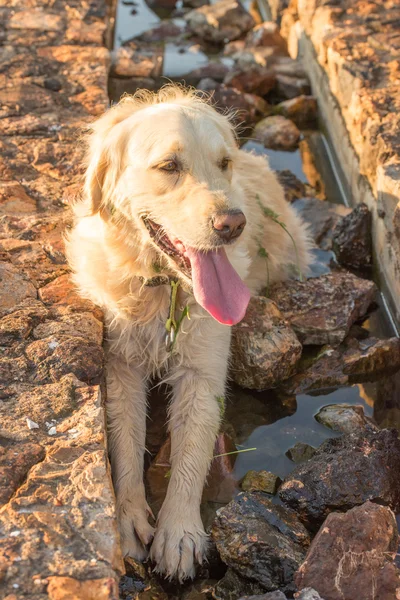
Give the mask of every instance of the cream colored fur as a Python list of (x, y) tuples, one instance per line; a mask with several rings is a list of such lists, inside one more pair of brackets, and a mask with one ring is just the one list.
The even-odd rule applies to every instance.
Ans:
[[(220, 423), (220, 413), (217, 397), (224, 396), (230, 341), (230, 327), (220, 324), (198, 305), (190, 292), (190, 281), (177, 270), (174, 261), (160, 252), (152, 242), (141, 217), (147, 215), (186, 245), (206, 250), (210, 248), (210, 217), (218, 210), (241, 209), (248, 220), (241, 238), (225, 248), (230, 261), (254, 294), (266, 287), (268, 266), (270, 282), (285, 278), (296, 259), (293, 243), (287, 233), (262, 210), (267, 207), (277, 213), (295, 240), (300, 270), (305, 271), (309, 261), (307, 235), (304, 226), (284, 197), (282, 189), (265, 160), (239, 150), (229, 118), (220, 114), (194, 92), (168, 86), (155, 95), (144, 93), (124, 99), (94, 123), (89, 140), (88, 162), (84, 199), (76, 206), (77, 220), (67, 242), (69, 260), (81, 294), (104, 308), (107, 326), (107, 412), (109, 443), (123, 553), (144, 560), (151, 542), (150, 554), (159, 572), (182, 579), (193, 576), (196, 561), (201, 563), (206, 553), (206, 537), (200, 516), (200, 501)], [(148, 521), (150, 511), (146, 501), (143, 479), (146, 421), (146, 394), (149, 381), (156, 374), (172, 386), (168, 425), (172, 441), (171, 462), (172, 468), (168, 491), (154, 530)], [(181, 280), (178, 308), (190, 305), (190, 320), (185, 320), (172, 355), (165, 350), (165, 323), (168, 315), (170, 286), (145, 287), (139, 277), (152, 278), (160, 271)], [(172, 153), (178, 156), (184, 166), (183, 172), (178, 178), (155, 167)], [(219, 161), (227, 156), (232, 160), (229, 168), (222, 172)]]

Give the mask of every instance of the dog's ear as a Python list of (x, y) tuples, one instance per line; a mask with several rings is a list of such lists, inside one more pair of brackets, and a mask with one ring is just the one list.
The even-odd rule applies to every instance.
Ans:
[(90, 131), (87, 137), (88, 147), (86, 160), (87, 166), (85, 177), (83, 203), (86, 214), (94, 215), (105, 208), (114, 188), (121, 170), (122, 156), (125, 144), (122, 138), (123, 131), (118, 125), (136, 110), (133, 102), (124, 102), (113, 107), (91, 125)]

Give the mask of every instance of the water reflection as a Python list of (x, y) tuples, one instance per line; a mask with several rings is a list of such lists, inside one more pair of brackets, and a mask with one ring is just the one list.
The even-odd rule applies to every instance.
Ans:
[[(290, 414), (283, 413), (281, 417), (272, 423), (265, 424), (259, 421), (252, 414), (251, 419), (254, 426), (245, 439), (241, 441), (240, 448), (247, 448), (257, 447), (256, 451), (238, 454), (234, 469), (235, 478), (240, 479), (251, 469), (261, 470), (266, 469), (283, 478), (294, 468), (294, 464), (284, 454), (299, 441), (316, 447), (329, 438), (336, 437), (340, 435), (330, 430), (317, 422), (314, 417), (322, 407), (328, 404), (341, 403), (356, 404), (364, 406), (365, 413), (372, 416), (372, 409), (364, 400), (360, 393), (360, 388), (356, 385), (351, 387), (339, 389), (321, 396), (300, 395), (290, 401), (295, 403), (296, 409)], [(263, 405), (263, 399), (267, 398), (264, 411), (268, 413), (268, 407), (275, 411), (268, 398), (268, 393), (258, 393), (259, 402)]]

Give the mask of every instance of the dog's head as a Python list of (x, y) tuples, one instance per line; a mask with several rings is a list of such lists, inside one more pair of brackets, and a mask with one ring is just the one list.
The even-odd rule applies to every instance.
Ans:
[(245, 199), (235, 173), (235, 165), (238, 155), (236, 138), (228, 117), (217, 113), (214, 108), (194, 93), (170, 85), (156, 95), (142, 94), (126, 98), (102, 117), (93, 125), (85, 187), (85, 195), (92, 214), (99, 212), (105, 215), (119, 213), (133, 224), (144, 245), (151, 245), (180, 277), (192, 282), (196, 299), (219, 321), (232, 324), (242, 318), (248, 301), (248, 295), (239, 277), (228, 261), (224, 247), (236, 243), (246, 226)]

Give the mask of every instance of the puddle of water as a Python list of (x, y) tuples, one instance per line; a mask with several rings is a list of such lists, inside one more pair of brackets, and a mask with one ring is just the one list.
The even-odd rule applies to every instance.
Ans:
[[(239, 480), (251, 469), (259, 470), (264, 469), (270, 471), (283, 478), (292, 471), (295, 465), (285, 454), (287, 450), (299, 442), (305, 443), (316, 447), (329, 438), (338, 437), (338, 433), (332, 431), (317, 422), (314, 417), (323, 406), (337, 403), (362, 404), (367, 415), (372, 416), (373, 409), (365, 400), (361, 394), (359, 386), (355, 386), (339, 389), (320, 396), (298, 395), (294, 401), (294, 413), (287, 416), (283, 415), (273, 423), (258, 426), (240, 443), (240, 448), (258, 448), (254, 451), (238, 454), (235, 464), (234, 475)], [(271, 395), (266, 392), (252, 393), (255, 399), (268, 405)]]
[(167, 43), (165, 46), (163, 69), (163, 75), (172, 79), (182, 77), (191, 71), (207, 64), (209, 60), (207, 56), (197, 45), (187, 46), (181, 46), (171, 43)]
[(306, 175), (303, 169), (303, 164), (301, 154), (299, 149), (292, 152), (282, 151), (267, 149), (260, 143), (255, 141), (249, 140), (242, 147), (242, 149), (249, 152), (251, 151), (256, 154), (259, 155), (267, 156), (271, 169), (275, 171), (288, 169), (299, 179), (304, 183), (308, 182)]

